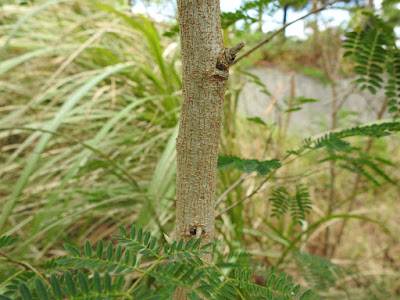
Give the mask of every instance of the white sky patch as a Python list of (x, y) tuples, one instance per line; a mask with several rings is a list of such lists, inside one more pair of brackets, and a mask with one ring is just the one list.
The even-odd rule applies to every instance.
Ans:
[[(322, 11), (319, 15), (319, 24), (321, 31), (329, 27), (334, 27), (346, 24), (350, 19), (350, 14), (348, 11), (340, 9), (329, 9)], [(168, 5), (162, 12), (155, 4), (145, 5), (140, 1), (136, 1), (137, 4), (132, 8), (132, 12), (142, 14), (151, 17), (157, 21), (166, 21), (174, 16), (174, 7)], [(299, 39), (305, 39), (313, 33), (311, 29), (306, 27), (307, 23), (311, 20), (314, 20), (314, 16), (309, 16), (308, 18), (297, 22), (286, 29), (286, 36), (295, 37)], [(279, 9), (274, 16), (264, 16), (263, 19), (264, 23), (263, 28), (263, 32), (270, 32), (280, 28), (282, 26), (283, 10)], [(242, 0), (220, 0), (221, 6), (221, 10), (225, 12), (233, 12), (240, 8)], [(287, 22), (290, 22), (302, 16), (308, 12), (304, 11), (294, 11), (289, 8)], [(377, 10), (381, 9), (382, 0), (375, 0), (374, 5)], [(400, 29), (398, 26), (395, 30), (397, 36), (400, 36)], [(395, 5), (400, 9), (400, 4)], [(240, 26), (241, 22), (236, 23)]]
[[(350, 16), (349, 12), (343, 10), (335, 9), (324, 11), (319, 14), (319, 26), (322, 31), (329, 27), (336, 27), (341, 25), (345, 25), (349, 20)], [(296, 37), (299, 39), (305, 39), (308, 35), (312, 34), (312, 29), (306, 27), (309, 21), (315, 20), (315, 16), (311, 16), (306, 19), (299, 21), (289, 26), (286, 30), (286, 35)], [(265, 23), (263, 27), (263, 31), (266, 32), (278, 29), (282, 26), (283, 12), (284, 11), (280, 10), (269, 20)], [(288, 13), (287, 23), (288, 23), (297, 19), (305, 14), (305, 12), (297, 12), (290, 10)]]
[[(350, 18), (350, 15), (348, 11), (337, 9), (331, 9), (320, 12), (320, 28), (323, 30), (328, 27), (332, 27), (342, 25), (348, 22)], [(308, 21), (313, 20), (313, 16), (311, 16), (305, 20), (300, 21), (290, 26), (286, 30), (286, 35), (296, 37), (300, 39), (306, 39), (308, 35), (313, 32), (308, 28), (305, 28)], [(282, 26), (283, 11), (282, 9), (277, 11), (273, 17), (264, 17), (263, 32), (269, 32), (278, 29)], [(233, 12), (240, 8), (241, 0), (221, 0), (221, 10), (227, 12)], [(304, 15), (307, 11), (294, 11), (289, 9), (288, 14), (287, 22), (290, 22)], [(380, 7), (382, 0), (376, 1), (376, 8)]]
[(221, 0), (220, 4), (221, 6), (221, 10), (225, 12), (233, 12), (238, 9), (239, 9), (241, 4), (241, 0)]
[(141, 2), (139, 2), (132, 7), (131, 11), (136, 14), (142, 14), (149, 17), (153, 18), (155, 21), (159, 22), (163, 22), (167, 21), (172, 17), (174, 16), (174, 9), (172, 5), (168, 5), (165, 9), (166, 10), (160, 11), (160, 9), (155, 4), (151, 4), (145, 5)]

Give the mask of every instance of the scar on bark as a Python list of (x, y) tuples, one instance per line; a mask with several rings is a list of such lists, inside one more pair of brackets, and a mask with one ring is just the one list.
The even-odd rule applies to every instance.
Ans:
[(230, 65), (234, 62), (237, 53), (241, 50), (242, 50), (245, 45), (245, 41), (244, 43), (243, 41), (238, 44), (230, 48), (225, 48), (220, 54), (217, 59), (215, 74), (212, 75), (216, 77), (220, 77), (223, 79), (228, 79), (229, 75), (229, 69)]
[(190, 236), (194, 237), (199, 238), (202, 236), (204, 236), (206, 232), (205, 231), (204, 226), (200, 225), (202, 224), (193, 223), (192, 225), (191, 223), (189, 230)]

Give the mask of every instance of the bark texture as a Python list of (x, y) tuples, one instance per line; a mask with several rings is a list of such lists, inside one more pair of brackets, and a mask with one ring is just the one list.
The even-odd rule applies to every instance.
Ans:
[[(176, 240), (183, 238), (187, 240), (193, 236), (203, 238), (203, 243), (213, 242), (214, 234), (214, 214), (217, 161), (222, 119), (224, 94), (226, 87), (226, 82), (229, 76), (229, 66), (233, 61), (237, 52), (244, 47), (244, 42), (229, 49), (225, 48), (223, 44), (220, 19), (220, 5), (218, 0), (178, 0), (179, 24), (181, 44), (182, 66), (182, 110), (176, 147), (177, 151), (177, 207)], [(211, 256), (204, 259), (210, 260)], [(174, 299), (186, 299), (176, 297)]]

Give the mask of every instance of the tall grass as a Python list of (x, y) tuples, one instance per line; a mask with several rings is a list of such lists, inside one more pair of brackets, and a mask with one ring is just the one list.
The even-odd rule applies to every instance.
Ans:
[(85, 238), (94, 239), (107, 236), (113, 223), (166, 224), (171, 218), (170, 207), (174, 184), (174, 157), (171, 145), (176, 129), (181, 87), (177, 43), (166, 45), (161, 42), (159, 29), (143, 17), (133, 15), (125, 8), (88, 1), (64, 1), (37, 2), (32, 6), (3, 5), (1, 9), (2, 20), (0, 28), (2, 59), (0, 63), (1, 86), (0, 91), (0, 150), (0, 188), (1, 204), (0, 227), (2, 233), (21, 235), (24, 241), (14, 252), (19, 253), (28, 246), (36, 260), (47, 255), (49, 250), (61, 239), (76, 243)]

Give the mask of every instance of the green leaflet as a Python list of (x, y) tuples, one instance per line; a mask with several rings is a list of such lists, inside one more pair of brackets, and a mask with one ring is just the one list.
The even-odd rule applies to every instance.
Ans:
[(246, 173), (251, 173), (256, 171), (260, 175), (266, 175), (270, 173), (274, 169), (281, 167), (281, 164), (278, 159), (274, 159), (265, 161), (261, 161), (253, 159), (243, 159), (233, 156), (218, 156), (218, 164), (217, 166), (219, 170), (223, 170), (229, 168), (234, 168)]
[(300, 183), (300, 185), (296, 185), (294, 194), (289, 193), (285, 187), (280, 187), (272, 192), (272, 197), (268, 200), (272, 202), (272, 212), (271, 217), (275, 216), (279, 219), (282, 216), (289, 210), (292, 218), (294, 222), (305, 220), (305, 216), (310, 213), (311, 209), (311, 202), (307, 187), (303, 187)]

